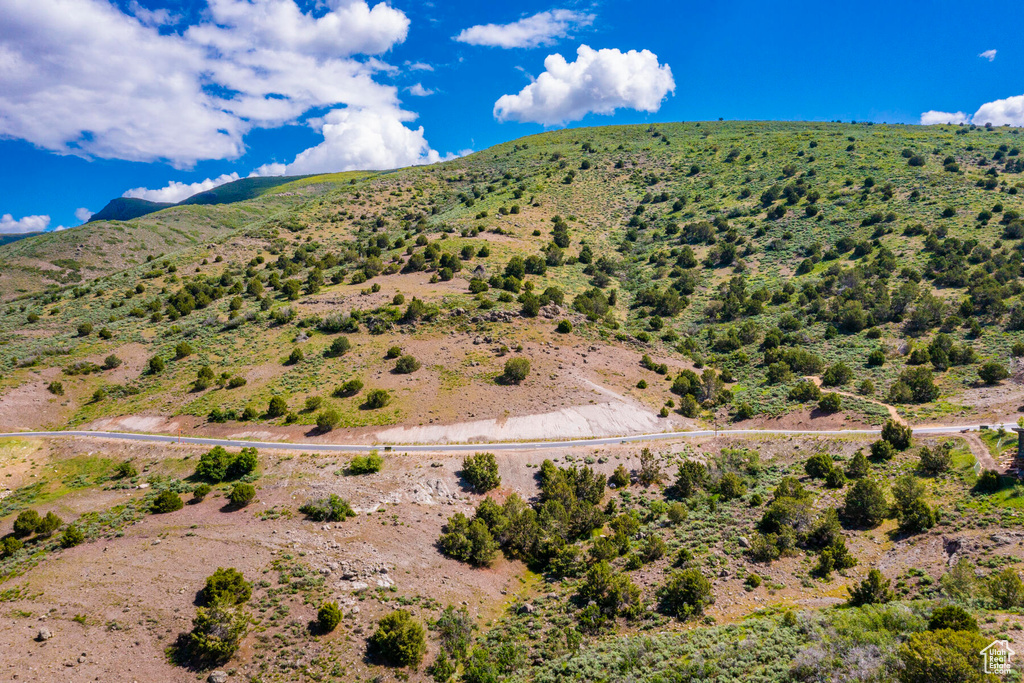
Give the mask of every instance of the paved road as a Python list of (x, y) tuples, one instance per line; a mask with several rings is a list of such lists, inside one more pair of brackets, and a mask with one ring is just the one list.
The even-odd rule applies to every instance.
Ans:
[[(746, 429), (701, 430), (554, 441), (458, 443), (452, 444), (346, 444), (300, 443), (221, 439), (202, 437), (192, 437), (126, 432), (82, 431), (48, 431), (0, 433), (0, 437), (67, 438), (101, 438), (153, 443), (177, 443), (191, 445), (235, 447), (256, 447), (262, 449), (294, 450), (328, 452), (360, 452), (374, 450), (448, 452), (490, 450), (548, 450), (584, 446), (592, 446), (710, 436), (803, 435), (871, 435), (881, 433), (881, 428), (833, 430)], [(964, 431), (979, 431), (982, 424), (952, 426), (926, 426), (913, 428), (914, 432), (920, 434), (958, 433)], [(1011, 423), (997, 424), (985, 425), (995, 430), (1002, 426), (1009, 430), (1017, 425)]]

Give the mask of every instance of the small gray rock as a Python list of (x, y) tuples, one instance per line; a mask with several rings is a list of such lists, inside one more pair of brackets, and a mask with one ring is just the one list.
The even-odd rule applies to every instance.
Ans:
[(750, 548), (750, 540), (745, 537), (740, 536), (738, 540), (738, 544), (743, 548)]
[(46, 641), (52, 638), (53, 636), (51, 632), (48, 628), (43, 627), (39, 629), (36, 640), (41, 642)]
[(207, 679), (208, 683), (226, 683), (228, 679), (228, 675), (225, 671), (218, 670), (211, 672)]

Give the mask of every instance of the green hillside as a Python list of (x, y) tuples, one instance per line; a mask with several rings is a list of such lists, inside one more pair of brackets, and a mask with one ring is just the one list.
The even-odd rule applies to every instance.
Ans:
[[(696, 122), (552, 131), (446, 162), (383, 173), (343, 173), (294, 179), (233, 203), (177, 205), (127, 222), (105, 221), (0, 246), (0, 430), (83, 428), (293, 442), (300, 451), (231, 452), (176, 445), (87, 441), (51, 447), (27, 439), (0, 445), (13, 484), (0, 504), (3, 520), (74, 492), (61, 514), (88, 508), (81, 539), (38, 535), (0, 551), (0, 589), (25, 576), (27, 589), (0, 593), (17, 615), (43, 613), (36, 564), (54, 581), (94, 581), (99, 542), (145, 560), (102, 576), (110, 595), (162, 581), (175, 608), (111, 620), (108, 603), (53, 612), (49, 622), (109, 635), (134, 628), (140, 651), (165, 666), (190, 663), (187, 619), (239, 617), (245, 645), (216, 661), (240, 680), (587, 681), (934, 681), (937, 661), (946, 680), (986, 681), (977, 653), (995, 638), (1020, 642), (1024, 587), (1018, 572), (1022, 490), (1008, 473), (1017, 437), (1004, 429), (936, 434), (910, 428), (1014, 422), (1024, 406), (1024, 161), (1018, 129), (825, 123)], [(402, 452), (401, 444), (519, 442), (604, 436), (614, 443), (488, 453)], [(209, 570), (185, 555), (244, 572), (229, 612), (192, 612)], [(634, 444), (620, 437), (689, 429), (710, 435)], [(351, 457), (317, 448), (328, 443), (381, 444), (380, 452)], [(205, 667), (172, 669), (190, 678), (207, 676)]]
[(135, 198), (118, 197), (112, 200), (99, 211), (91, 216), (88, 222), (113, 221), (126, 221), (146, 215), (174, 205), (173, 203), (161, 203)]
[(245, 178), (221, 185), (211, 190), (196, 194), (182, 201), (179, 205), (202, 204), (221, 204), (232, 203), (256, 198), (268, 190), (310, 176), (283, 176), (279, 177), (263, 177)]
[[(121, 339), (146, 339), (154, 354), (167, 354), (183, 338), (228, 365), (240, 336), (250, 340), (248, 352), (273, 363), (289, 329), (269, 320), (280, 309), (292, 312), (295, 322), (313, 330), (312, 347), (330, 344), (332, 334), (315, 334), (324, 306), (306, 304), (334, 291), (348, 302), (343, 310), (365, 320), (351, 325), (373, 341), (408, 330), (407, 303), (364, 307), (349, 296), (386, 276), (392, 290), (421, 272), (444, 284), (445, 294), (427, 295), (417, 334), (449, 327), (446, 310), (513, 311), (521, 329), (555, 324), (529, 315), (550, 300), (549, 287), (578, 320), (574, 336), (632, 349), (650, 371), (648, 401), (674, 401), (669, 410), (692, 420), (708, 410), (740, 418), (817, 408), (820, 392), (799, 382), (801, 375), (816, 375), (845, 392), (840, 408), (870, 423), (884, 418), (887, 403), (919, 421), (978, 412), (959, 399), (977, 385), (982, 362), (1011, 367), (1020, 319), (1021, 160), (1017, 130), (837, 124), (691, 123), (551, 132), (499, 146), (453, 162), (370, 177), (351, 174), (294, 181), (258, 198), (228, 205), (176, 207), (126, 224), (106, 223), (20, 241), (0, 250), (0, 259), (56, 263), (68, 286), (10, 308), (2, 320), (8, 335), (25, 326), (25, 314), (79, 294), (79, 304), (45, 316), (46, 340), (19, 346), (8, 363), (63, 340), (77, 355), (103, 348), (73, 336), (79, 320), (107, 326)], [(81, 407), (82, 417), (131, 410), (173, 381), (183, 392), (173, 410), (202, 416), (226, 398), (235, 412), (277, 393), (300, 394), (312, 387), (323, 368), (298, 364), (277, 380), (222, 396), (184, 392), (199, 361), (188, 360), (166, 378), (141, 377), (135, 397)], [(111, 252), (123, 252), (120, 273), (89, 283), (88, 257), (109, 265)], [(670, 369), (715, 370), (698, 383), (688, 373), (669, 391), (662, 376)], [(201, 316), (229, 319), (228, 330), (194, 326)], [(486, 280), (470, 292), (472, 268), (484, 268)], [(356, 411), (353, 425), (368, 419)]]
[(178, 203), (161, 203), (137, 198), (121, 197), (113, 199), (98, 212), (91, 217), (89, 222), (110, 221), (129, 221), (174, 206), (228, 204), (257, 198), (267, 191), (280, 186), (309, 176), (283, 176), (281, 177), (259, 177), (239, 179), (219, 186), (211, 190), (198, 193)]

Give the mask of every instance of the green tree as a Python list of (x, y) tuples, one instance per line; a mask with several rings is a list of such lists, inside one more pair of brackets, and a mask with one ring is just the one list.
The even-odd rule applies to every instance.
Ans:
[(0, 539), (0, 558), (4, 558), (9, 557), (23, 548), (24, 544), (20, 539), (13, 535), (10, 535)]
[(839, 393), (829, 392), (823, 395), (818, 404), (818, 407), (822, 412), (830, 414), (838, 412), (842, 409), (842, 397)]
[(862, 527), (874, 527), (884, 521), (889, 508), (884, 489), (880, 483), (873, 479), (865, 477), (856, 481), (856, 482), (847, 493), (843, 510), (843, 517), (851, 524)]
[(827, 453), (821, 452), (811, 456), (805, 463), (804, 469), (809, 476), (815, 479), (823, 479), (834, 467), (833, 458)]
[(243, 447), (239, 453), (231, 457), (227, 470), (227, 478), (231, 479), (235, 479), (243, 477), (255, 471), (258, 465), (258, 450), (254, 447)]
[(408, 354), (400, 357), (397, 361), (394, 369), (397, 374), (410, 374), (415, 372), (421, 367), (421, 363), (413, 356)]
[(858, 449), (851, 460), (846, 471), (846, 475), (852, 479), (858, 479), (867, 476), (870, 471), (870, 464), (862, 451)]
[(979, 627), (975, 618), (963, 608), (957, 605), (944, 605), (933, 610), (929, 620), (928, 629), (933, 631), (945, 629), (957, 631), (979, 632)]
[(317, 617), (317, 623), (322, 633), (328, 633), (333, 632), (343, 619), (343, 615), (337, 603), (328, 601), (321, 604), (318, 610)]
[(466, 607), (462, 606), (457, 609), (450, 604), (438, 619), (435, 625), (442, 649), (453, 656), (457, 660), (465, 659), (472, 644), (475, 624)]
[(985, 675), (983, 668), (983, 660), (979, 653), (990, 644), (988, 640), (976, 633), (942, 629), (911, 634), (899, 649), (898, 658), (902, 665), (897, 674), (900, 683), (996, 683), (999, 679), (993, 675)]
[(255, 498), (256, 490), (254, 486), (248, 483), (238, 482), (233, 485), (228, 497), (228, 499), (232, 506), (239, 508), (247, 506)]
[(252, 584), (246, 581), (242, 573), (233, 568), (219, 567), (214, 573), (206, 579), (204, 587), (200, 593), (200, 598), (205, 605), (219, 604), (234, 606), (244, 604), (250, 599), (252, 592)]
[(450, 680), (457, 670), (456, 664), (451, 661), (446, 651), (442, 649), (438, 654), (433, 663), (428, 667), (427, 671), (432, 677), (436, 683), (444, 683)]
[(658, 592), (661, 610), (665, 613), (680, 619), (685, 619), (702, 614), (706, 606), (714, 602), (711, 584), (698, 568), (691, 568), (674, 572), (663, 587)]
[(939, 396), (939, 389), (934, 383), (932, 369), (922, 366), (906, 368), (901, 374), (899, 380), (890, 387), (889, 398), (890, 403), (924, 403), (936, 400)]
[(308, 501), (300, 507), (299, 511), (313, 521), (324, 522), (342, 522), (351, 516), (355, 518), (356, 514), (347, 501), (336, 494), (331, 494), (327, 497)]
[(662, 478), (660, 458), (651, 451), (650, 448), (644, 447), (639, 454), (639, 467), (637, 473), (637, 482), (642, 486), (650, 486), (660, 482)]
[(231, 463), (231, 456), (222, 446), (215, 446), (209, 451), (201, 456), (195, 471), (195, 477), (209, 482), (216, 483), (223, 481), (227, 476), (229, 467)]
[(322, 433), (326, 433), (331, 431), (339, 425), (341, 421), (341, 415), (337, 409), (333, 408), (329, 408), (322, 411), (317, 415), (316, 422), (318, 430)]
[(391, 400), (390, 394), (385, 389), (374, 389), (367, 392), (364, 407), (368, 409), (378, 409), (387, 406)]
[(347, 469), (347, 474), (357, 475), (372, 474), (378, 472), (382, 468), (383, 462), (383, 457), (375, 450), (373, 450), (365, 456), (356, 456), (351, 460)]
[(629, 486), (631, 479), (629, 471), (624, 466), (620, 464), (609, 478), (608, 483), (616, 488), (621, 488)]
[(15, 538), (24, 538), (31, 535), (36, 532), (42, 522), (40, 515), (34, 510), (29, 509), (21, 512), (15, 520), (13, 527), (13, 534)]
[(895, 595), (891, 588), (891, 583), (878, 569), (871, 569), (866, 577), (857, 585), (848, 589), (850, 593), (848, 604), (852, 606), (861, 606), (871, 604), (882, 604), (887, 603), (895, 599)]
[(138, 472), (134, 465), (129, 461), (122, 461), (115, 466), (113, 478), (122, 479), (131, 479), (138, 476)]
[(944, 472), (948, 470), (952, 462), (952, 449), (951, 444), (946, 443), (934, 448), (922, 447), (919, 454), (920, 460), (920, 467), (923, 472), (930, 475), (936, 475)]
[(470, 544), (469, 562), (477, 566), (489, 566), (496, 558), (499, 548), (498, 544), (493, 537), (486, 523), (480, 519), (474, 519), (469, 525), (466, 536)]
[(500, 486), (501, 481), (498, 471), (498, 466), (494, 454), (481, 452), (464, 458), (460, 474), (473, 488), (478, 493), (484, 493)]
[(1005, 366), (996, 362), (987, 362), (979, 366), (978, 371), (979, 378), (986, 384), (994, 384), (1008, 377), (1009, 373)]
[(286, 414), (288, 410), (287, 403), (283, 397), (279, 396), (276, 396), (271, 398), (268, 405), (267, 416), (270, 418), (277, 418)]
[(193, 628), (187, 639), (187, 651), (195, 662), (203, 666), (213, 666), (227, 661), (234, 655), (247, 631), (250, 623), (250, 617), (242, 610), (217, 603), (207, 608), (198, 608), (196, 616), (193, 621)]
[(351, 349), (351, 344), (348, 338), (343, 336), (340, 336), (333, 340), (331, 344), (324, 352), (324, 356), (330, 358), (340, 357), (346, 353)]
[(851, 381), (853, 377), (853, 371), (846, 364), (839, 362), (826, 369), (822, 376), (822, 384), (829, 387), (845, 385)]
[(995, 603), (1002, 609), (1010, 609), (1024, 605), (1024, 586), (1018, 573), (1012, 567), (1007, 567), (989, 577), (988, 585), (989, 591)]
[(85, 537), (82, 531), (75, 525), (69, 525), (60, 537), (60, 545), (64, 548), (70, 548), (78, 545), (84, 542)]
[(740, 476), (733, 472), (726, 472), (720, 478), (718, 484), (718, 492), (722, 499), (726, 501), (741, 497), (746, 494), (747, 488), (746, 484)]
[(999, 473), (994, 470), (986, 469), (981, 472), (975, 485), (976, 490), (983, 493), (993, 493), (999, 490), (1003, 484)]
[(390, 664), (403, 667), (417, 667), (421, 662), (426, 650), (425, 632), (423, 627), (407, 610), (399, 609), (387, 615), (381, 619), (376, 630), (369, 638), (370, 652)]
[(877, 440), (871, 444), (870, 449), (873, 458), (880, 461), (887, 461), (894, 457), (896, 451), (890, 442), (883, 440)]
[(906, 474), (897, 478), (893, 485), (894, 508), (900, 523), (900, 529), (905, 532), (915, 533), (931, 528), (935, 523), (935, 517), (934, 513), (924, 500), (925, 488), (922, 482), (912, 474)]
[(531, 367), (528, 359), (520, 357), (507, 359), (504, 368), (503, 379), (507, 382), (517, 384), (521, 383), (528, 376)]
[(156, 497), (151, 505), (151, 511), (155, 514), (160, 514), (173, 512), (182, 509), (184, 503), (178, 494), (169, 490), (165, 490)]
[(41, 536), (49, 536), (61, 526), (63, 522), (54, 512), (48, 512), (40, 521), (40, 522), (36, 529), (37, 534)]
[(903, 451), (909, 448), (912, 444), (912, 429), (908, 425), (904, 425), (891, 419), (886, 421), (881, 431), (881, 438), (892, 445), (897, 451)]
[(965, 557), (960, 557), (950, 570), (940, 578), (939, 584), (943, 594), (954, 600), (964, 603), (969, 603), (976, 600), (983, 591), (979, 585), (979, 580), (976, 574), (976, 566)]
[(707, 470), (703, 464), (692, 460), (687, 460), (679, 465), (675, 483), (675, 487), (679, 495), (684, 498), (687, 498), (694, 494), (698, 489), (704, 486), (707, 480)]

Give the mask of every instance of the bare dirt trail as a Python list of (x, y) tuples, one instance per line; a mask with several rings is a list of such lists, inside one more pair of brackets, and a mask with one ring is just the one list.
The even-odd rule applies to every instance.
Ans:
[[(907, 424), (905, 420), (899, 415), (896, 408), (886, 403), (857, 394), (840, 390), (833, 388), (828, 389), (833, 393), (853, 398), (885, 408), (888, 412), (891, 419), (901, 424)], [(822, 380), (816, 376), (806, 376), (803, 378), (811, 381), (820, 388), (822, 385)]]
[(978, 463), (982, 469), (989, 469), (999, 471), (1004, 470), (995, 460), (988, 448), (977, 433), (966, 432), (961, 435), (970, 448)]

